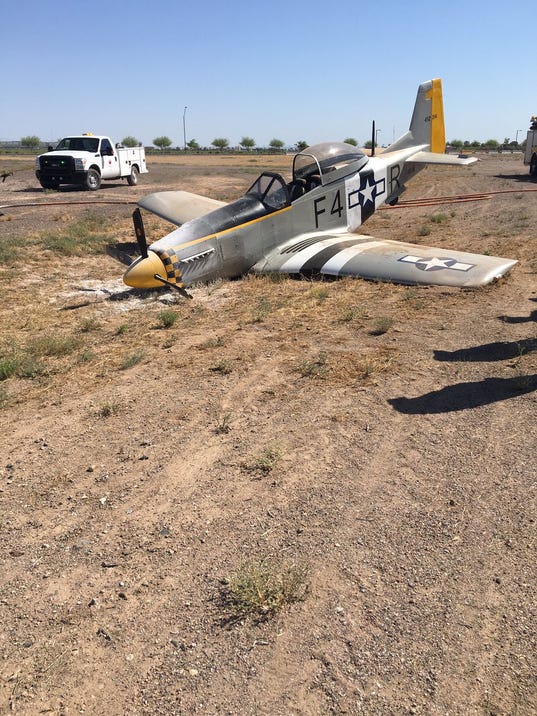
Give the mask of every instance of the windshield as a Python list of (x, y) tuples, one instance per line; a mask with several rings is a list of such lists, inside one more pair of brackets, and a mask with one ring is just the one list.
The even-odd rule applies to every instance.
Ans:
[(276, 210), (285, 207), (290, 203), (288, 189), (282, 177), (278, 174), (269, 172), (265, 172), (258, 178), (246, 193), (248, 195), (254, 196), (268, 208), (272, 210)]
[(83, 151), (95, 153), (98, 151), (99, 143), (99, 139), (95, 137), (68, 137), (61, 140), (56, 147), (56, 150), (60, 150)]

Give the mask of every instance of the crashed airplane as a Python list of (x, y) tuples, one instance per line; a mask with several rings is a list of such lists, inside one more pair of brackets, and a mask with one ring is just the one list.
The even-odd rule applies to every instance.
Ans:
[(148, 246), (140, 209), (136, 209), (133, 216), (141, 256), (131, 263), (123, 276), (127, 286), (145, 289), (168, 285), (188, 296), (186, 286), (223, 277), (233, 278), (250, 271), (262, 273), (275, 272), (297, 275), (354, 276), (367, 279), (413, 284), (477, 287), (485, 285), (505, 274), (517, 261), (508, 259), (383, 239), (356, 233), (380, 205), (396, 203), (408, 180), (428, 164), (467, 165), (476, 160), (445, 155), (445, 136), (441, 79), (433, 79), (419, 86), (409, 130), (380, 154), (368, 157), (356, 147), (345, 143), (328, 142), (309, 147), (294, 157), (292, 179), (288, 183), (276, 172), (263, 172), (243, 196), (235, 201), (227, 203), (182, 191), (165, 191), (146, 196), (138, 202), (140, 207), (180, 227)]

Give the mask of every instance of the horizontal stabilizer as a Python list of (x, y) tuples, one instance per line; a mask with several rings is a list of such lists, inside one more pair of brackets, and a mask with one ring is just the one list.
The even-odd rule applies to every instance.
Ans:
[(514, 260), (382, 239), (345, 232), (317, 232), (310, 234), (305, 234), (281, 245), (253, 267), (254, 271), (260, 273), (272, 272), (309, 275), (354, 276), (367, 279), (415, 285), (420, 284), (475, 288), (485, 285), (501, 277), (518, 262)]
[(434, 164), (466, 166), (476, 162), (478, 158), (472, 157), (460, 157), (453, 155), (421, 151), (409, 157), (408, 161), (423, 164)]
[(140, 199), (138, 203), (139, 206), (174, 224), (179, 226), (193, 219), (198, 218), (214, 210), (225, 206), (227, 203), (185, 191), (164, 191), (151, 194)]

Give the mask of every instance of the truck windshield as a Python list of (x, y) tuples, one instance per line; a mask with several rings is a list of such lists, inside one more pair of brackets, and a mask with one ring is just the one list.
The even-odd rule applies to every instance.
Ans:
[(68, 137), (61, 140), (56, 147), (56, 150), (60, 150), (83, 151), (95, 153), (98, 151), (99, 139), (95, 137)]

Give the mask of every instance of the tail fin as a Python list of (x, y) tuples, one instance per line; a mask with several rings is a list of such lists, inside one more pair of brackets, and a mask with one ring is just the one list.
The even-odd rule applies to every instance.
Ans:
[(430, 152), (439, 153), (445, 153), (445, 134), (442, 89), (441, 79), (433, 79), (419, 86), (413, 113), (409, 129), (407, 133), (390, 145), (387, 151), (402, 149), (416, 145), (428, 145)]

